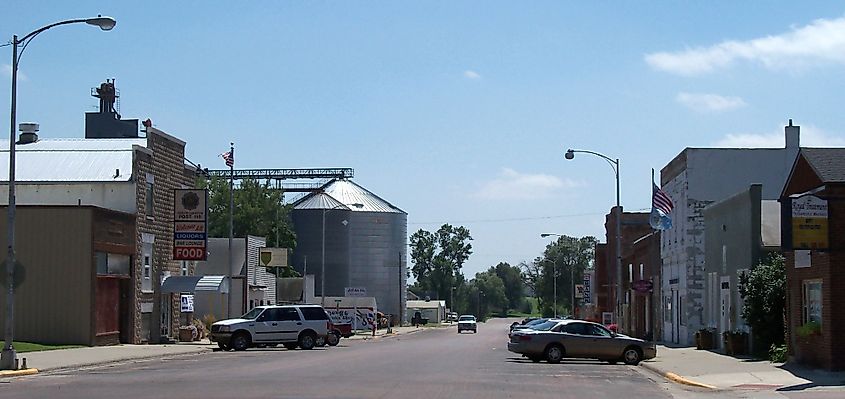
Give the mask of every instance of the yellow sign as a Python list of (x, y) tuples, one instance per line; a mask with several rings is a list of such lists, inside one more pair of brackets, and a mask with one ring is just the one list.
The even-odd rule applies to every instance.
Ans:
[(829, 246), (828, 213), (828, 206), (827, 201), (814, 196), (809, 195), (792, 200), (792, 245), (794, 249), (827, 249)]

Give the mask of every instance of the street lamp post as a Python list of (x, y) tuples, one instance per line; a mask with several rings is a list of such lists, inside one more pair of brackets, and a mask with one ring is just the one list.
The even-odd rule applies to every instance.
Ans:
[(600, 153), (586, 150), (578, 150), (568, 149), (565, 154), (565, 158), (569, 160), (573, 159), (576, 153), (585, 153), (597, 156), (603, 159), (609, 163), (614, 172), (616, 181), (616, 206), (615, 230), (616, 274), (618, 280), (616, 286), (616, 308), (614, 313), (618, 313), (620, 306), (620, 299), (622, 295), (622, 290), (621, 277), (622, 273), (621, 250), (621, 219), (622, 215), (620, 201), (620, 162), (618, 158), (614, 159)]
[[(572, 316), (575, 317), (576, 296), (575, 295), (575, 286), (576, 284), (574, 276), (574, 265), (570, 265), (570, 273), (571, 297), (571, 308)], [(563, 235), (551, 233), (542, 233), (540, 237), (545, 238), (551, 236), (561, 237)], [(555, 283), (557, 276), (555, 271)], [(555, 299), (556, 297), (556, 288), (555, 290)]]
[[(11, 81), (10, 137), (9, 165), (9, 201), (7, 210), (8, 214), (8, 252), (6, 261), (7, 287), (7, 293), (5, 325), (5, 344), (0, 357), (0, 369), (15, 369), (16, 353), (12, 344), (14, 336), (14, 288), (13, 283), (15, 259), (15, 165), (16, 117), (16, 91), (18, 66), (21, 56), (32, 39), (40, 33), (57, 26), (78, 23), (85, 23), (99, 27), (105, 31), (111, 30), (117, 22), (112, 18), (99, 16), (90, 18), (65, 20), (44, 26), (31, 32), (19, 39), (15, 34), (10, 43), (12, 50)], [(17, 48), (22, 45), (20, 55)]]
[(485, 293), (481, 290), (478, 290), (478, 304), (477, 302), (478, 308), (478, 318), (482, 318), (481, 311), (481, 296)]
[(553, 274), (552, 272), (553, 280), (553, 317), (557, 319), (557, 307), (556, 303), (557, 297), (556, 282), (557, 278), (556, 265), (556, 259), (543, 258), (540, 262), (547, 262), (551, 261), (553, 266)]

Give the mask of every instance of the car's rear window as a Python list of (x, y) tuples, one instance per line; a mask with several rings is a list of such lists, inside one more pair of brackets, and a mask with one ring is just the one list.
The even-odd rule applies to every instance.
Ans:
[(460, 317), (459, 321), (475, 321), (475, 318), (472, 316), (464, 316)]
[(302, 313), (305, 320), (328, 320), (329, 318), (323, 308), (319, 307), (302, 307), (300, 309)]

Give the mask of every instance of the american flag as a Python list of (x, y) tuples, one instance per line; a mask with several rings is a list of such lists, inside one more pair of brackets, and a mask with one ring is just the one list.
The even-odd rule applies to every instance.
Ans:
[(224, 160), (227, 166), (229, 167), (233, 167), (234, 163), (234, 158), (232, 150), (224, 153), (220, 154), (220, 155)]
[(665, 215), (670, 214), (673, 208), (673, 204), (671, 198), (661, 189), (653, 183), (653, 191), (652, 206), (660, 211)]

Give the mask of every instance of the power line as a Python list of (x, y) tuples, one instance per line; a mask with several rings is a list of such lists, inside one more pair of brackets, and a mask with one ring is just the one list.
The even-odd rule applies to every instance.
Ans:
[[(464, 220), (429, 222), (421, 222), (407, 223), (410, 225), (422, 225), (453, 224), (485, 223), (515, 222), (520, 221), (540, 220), (544, 220), (564, 218), (575, 217), (590, 216), (605, 215), (605, 212), (594, 212), (592, 213), (569, 214), (563, 215), (544, 216), (532, 217), (518, 217), (514, 218), (492, 219)], [(634, 212), (640, 212), (650, 210), (647, 208), (631, 210)]]

